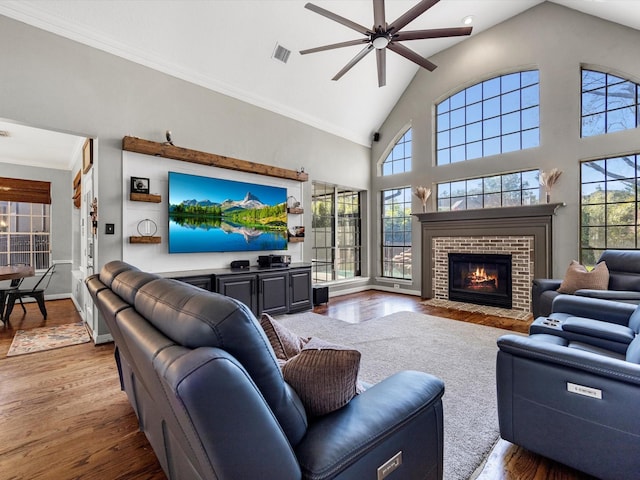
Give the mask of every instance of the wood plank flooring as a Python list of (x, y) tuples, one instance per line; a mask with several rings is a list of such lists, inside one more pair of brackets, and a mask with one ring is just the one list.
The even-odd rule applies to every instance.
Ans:
[[(12, 313), (10, 328), (0, 323), (0, 480), (70, 479), (102, 479), (161, 480), (165, 477), (143, 433), (139, 432), (135, 416), (124, 393), (120, 391), (113, 355), (113, 344), (95, 346), (91, 343), (14, 357), (5, 357), (16, 330), (78, 322), (79, 317), (71, 300), (47, 301), (48, 318), (45, 322), (35, 304), (27, 304), (27, 315), (18, 308)], [(328, 304), (315, 307), (314, 312), (347, 321), (361, 322), (400, 311), (414, 311), (526, 333), (528, 325), (520, 321), (426, 306), (416, 297), (384, 292), (369, 291), (361, 293), (331, 298)], [(539, 480), (543, 479), (574, 480), (590, 478), (568, 468), (528, 452), (501, 440), (478, 478), (482, 480)]]

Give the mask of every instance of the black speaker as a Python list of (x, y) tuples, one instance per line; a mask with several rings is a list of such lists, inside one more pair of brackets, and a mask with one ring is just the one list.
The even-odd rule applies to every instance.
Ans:
[(379, 132), (375, 132), (373, 135), (373, 140), (374, 142), (378, 142), (380, 139), (380, 134)]
[(247, 260), (236, 260), (231, 262), (231, 266), (230, 264), (231, 269), (249, 269), (251, 263)]

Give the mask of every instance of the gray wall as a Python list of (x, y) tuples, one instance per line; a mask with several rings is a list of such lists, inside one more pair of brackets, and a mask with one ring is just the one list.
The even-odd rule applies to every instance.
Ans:
[[(116, 224), (116, 235), (105, 235), (101, 227), (98, 242), (98, 267), (111, 260), (121, 258), (122, 176), (122, 138), (127, 135), (164, 142), (164, 131), (171, 128), (176, 145), (246, 160), (294, 169), (304, 166), (311, 179), (363, 189), (369, 188), (370, 149), (298, 122), (214, 92), (5, 17), (0, 15), (0, 42), (13, 48), (0, 49), (0, 117), (39, 127), (97, 138), (97, 192), (101, 225), (107, 222)], [(310, 205), (311, 181), (304, 188), (304, 205)], [(311, 260), (311, 243), (304, 244), (305, 260)], [(310, 229), (310, 215), (305, 215), (304, 224)]]
[[(54, 276), (47, 291), (47, 295), (64, 295), (70, 292), (73, 255), (72, 250), (72, 227), (74, 220), (72, 216), (72, 201), (71, 196), (72, 172), (63, 170), (21, 166), (0, 162), (0, 176), (51, 182), (51, 195), (52, 201), (50, 214), (55, 220), (52, 224), (50, 235), (52, 249), (51, 258), (57, 265)], [(37, 281), (40, 277), (25, 279), (24, 287), (31, 286)]]
[[(578, 257), (579, 235), (579, 161), (624, 153), (640, 151), (640, 135), (637, 129), (580, 139), (580, 66), (613, 72), (640, 83), (639, 31), (605, 21), (547, 2), (533, 8), (485, 32), (476, 35), (430, 59), (439, 67), (431, 73), (421, 69), (380, 129), (382, 141), (372, 146), (372, 218), (379, 218), (379, 193), (381, 189), (403, 186), (429, 185), (433, 189), (431, 211), (435, 211), (435, 184), (440, 182), (536, 168), (547, 170), (557, 167), (565, 171), (552, 194), (552, 202), (566, 202), (566, 207), (560, 209), (555, 220), (554, 251), (554, 277), (562, 277), (570, 260)], [(457, 91), (492, 77), (529, 68), (540, 69), (540, 147), (438, 167), (434, 167), (434, 105)], [(413, 128), (413, 171), (408, 174), (384, 177), (377, 177), (376, 162), (384, 158), (393, 138), (409, 122)], [(420, 272), (421, 261), (419, 248), (413, 248), (413, 271)], [(419, 222), (413, 221), (413, 245), (420, 246)], [(420, 274), (416, 273), (412, 285), (400, 285), (405, 289), (420, 290)], [(376, 252), (371, 267), (372, 273), (379, 272), (380, 254)], [(372, 222), (370, 236), (375, 239), (380, 222)], [(414, 196), (413, 211), (420, 212), (422, 207)]]

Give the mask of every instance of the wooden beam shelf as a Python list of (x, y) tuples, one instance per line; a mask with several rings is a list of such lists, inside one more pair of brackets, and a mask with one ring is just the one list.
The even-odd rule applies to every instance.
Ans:
[(157, 244), (161, 243), (161, 237), (157, 236), (131, 236), (129, 237), (129, 241), (130, 243), (141, 244)]
[(163, 200), (161, 200), (161, 195), (152, 194), (134, 193), (130, 193), (130, 200), (133, 201), (159, 203)]
[(134, 137), (124, 136), (122, 147), (124, 151), (150, 155), (204, 165), (258, 174), (268, 176), (304, 182), (308, 181), (308, 173), (257, 163), (175, 146), (165, 143), (155, 142)]
[(288, 240), (289, 243), (300, 243), (304, 242), (304, 237), (289, 237)]

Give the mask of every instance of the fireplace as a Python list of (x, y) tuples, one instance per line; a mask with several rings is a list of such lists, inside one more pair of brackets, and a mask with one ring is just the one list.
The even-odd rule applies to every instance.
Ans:
[(496, 254), (448, 253), (449, 263), (449, 300), (507, 308), (512, 308), (512, 294), (511, 255)]

